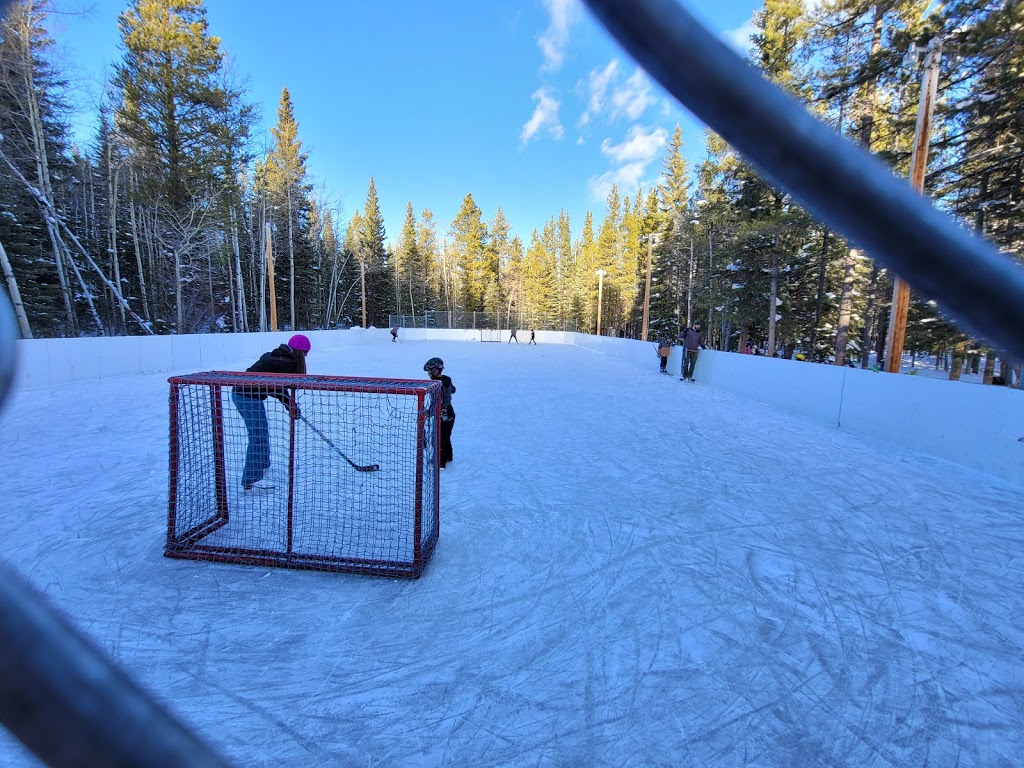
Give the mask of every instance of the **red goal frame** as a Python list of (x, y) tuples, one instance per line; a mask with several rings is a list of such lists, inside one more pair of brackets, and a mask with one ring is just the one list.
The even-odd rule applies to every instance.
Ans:
[[(301, 374), (258, 374), (214, 371), (170, 378), (169, 412), (170, 420), (168, 517), (164, 555), (172, 558), (397, 577), (419, 578), (430, 559), (439, 537), (440, 515), (439, 473), (440, 381), (431, 381), (328, 376)], [(225, 430), (225, 394), (237, 385), (293, 388), (300, 403), (304, 393), (329, 392), (358, 397), (398, 396), (415, 398), (415, 482), (410, 551), (406, 556), (355, 555), (350, 552), (308, 552), (295, 545), (296, 489), (295, 485), (296, 421), (289, 418), (287, 484), (286, 546), (280, 547), (255, 547), (227, 546), (211, 541), (210, 536), (233, 521), (238, 494), (229, 492)], [(209, 424), (199, 424), (204, 444), (201, 450), (208, 452), (201, 475), (212, 469), (214, 490), (207, 509), (183, 509), (182, 489), (192, 480), (184, 463), (196, 461), (180, 449), (182, 439), (195, 439), (194, 414), (182, 414), (183, 393), (193, 396), (202, 389), (200, 400), (208, 396)]]

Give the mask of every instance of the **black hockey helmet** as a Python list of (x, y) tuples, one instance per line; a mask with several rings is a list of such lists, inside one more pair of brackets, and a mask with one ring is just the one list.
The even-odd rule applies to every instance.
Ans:
[(443, 371), (444, 367), (444, 361), (438, 357), (432, 357), (424, 364), (423, 369), (424, 371), (429, 372), (432, 370)]

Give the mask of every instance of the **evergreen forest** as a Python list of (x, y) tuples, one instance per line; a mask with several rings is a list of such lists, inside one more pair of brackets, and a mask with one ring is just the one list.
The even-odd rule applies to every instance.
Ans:
[[(544, 317), (549, 327), (597, 331), (598, 269), (602, 269), (602, 332), (641, 339), (650, 256), (649, 338), (675, 337), (690, 322), (702, 322), (710, 348), (744, 350), (749, 343), (763, 353), (864, 367), (884, 355), (893, 276), (868, 254), (810, 216), (788, 195), (774, 188), (715, 134), (707, 132), (697, 165), (687, 161), (679, 127), (667, 145), (654, 186), (637, 190), (612, 189), (602, 207), (577, 222), (555, 211), (541, 229), (521, 237), (501, 209), (482, 211), (468, 189), (454, 220), (446, 223), (408, 200), (404, 220), (385, 227), (373, 178), (360, 208), (343, 219), (313, 179), (290, 92), (282, 89), (270, 138), (254, 135), (258, 114), (209, 29), (202, 0), (131, 0), (118, 20), (122, 57), (113, 69), (90, 143), (81, 147), (71, 140), (66, 78), (55, 63), (49, 0), (22, 0), (11, 5), (0, 29), (0, 260), (23, 338), (260, 331), (346, 328), (364, 323), (383, 328), (394, 314), (414, 319), (432, 312), (486, 312), (509, 320)], [(901, 177), (909, 172), (921, 86), (921, 60), (907, 54), (938, 40), (942, 45), (939, 96), (932, 129), (926, 191), (936, 204), (1019, 259), (1024, 249), (1024, 3), (1014, 0), (828, 0), (811, 8), (800, 0), (766, 0), (756, 17), (749, 61), (838, 131), (882, 158)], [(997, 375), (1019, 383), (1019, 362), (960, 331), (940, 313), (932, 296), (912, 295), (906, 351), (944, 362), (952, 377), (981, 364), (986, 383)]]

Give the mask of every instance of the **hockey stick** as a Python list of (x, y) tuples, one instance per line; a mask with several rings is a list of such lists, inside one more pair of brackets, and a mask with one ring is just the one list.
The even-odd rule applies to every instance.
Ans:
[(379, 470), (379, 465), (375, 464), (363, 466), (355, 463), (339, 449), (334, 445), (335, 444), (315, 426), (303, 416), (300, 416), (300, 420), (306, 424), (310, 429), (333, 449), (350, 465), (359, 472), (371, 472)]

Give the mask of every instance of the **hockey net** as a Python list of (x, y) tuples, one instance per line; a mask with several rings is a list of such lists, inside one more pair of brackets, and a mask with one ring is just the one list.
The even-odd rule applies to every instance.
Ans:
[[(438, 466), (440, 383), (435, 381), (213, 372), (170, 378), (170, 490), (165, 553), (168, 557), (418, 578), (431, 557), (439, 535), (439, 470)], [(294, 391), (301, 418), (292, 419), (287, 408), (272, 396), (257, 398), (281, 386)], [(242, 488), (259, 474), (262, 481), (249, 491)], [(236, 387), (257, 397), (241, 396)], [(248, 461), (250, 475), (242, 477)]]
[(480, 329), (480, 340), (483, 342), (501, 342), (501, 331), (494, 329)]

